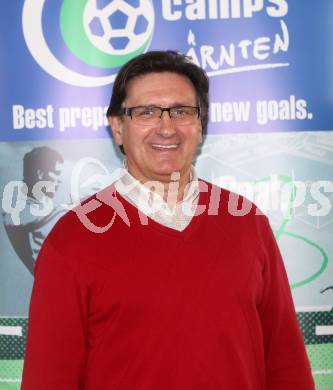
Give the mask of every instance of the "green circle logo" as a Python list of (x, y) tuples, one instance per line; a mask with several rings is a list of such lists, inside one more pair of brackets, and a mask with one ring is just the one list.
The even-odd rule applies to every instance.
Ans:
[(115, 0), (109, 2), (92, 0), (77, 0), (74, 2), (70, 0), (64, 0), (61, 10), (60, 19), (60, 26), (62, 35), (66, 44), (73, 54), (87, 64), (101, 68), (113, 68), (121, 66), (132, 58), (144, 52), (149, 45), (152, 38), (154, 27), (154, 10), (151, 0), (139, 0), (135, 1)]

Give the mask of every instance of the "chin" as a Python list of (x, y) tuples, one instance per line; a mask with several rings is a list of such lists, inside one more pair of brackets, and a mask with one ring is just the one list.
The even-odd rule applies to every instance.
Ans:
[(182, 169), (182, 167), (178, 164), (172, 163), (160, 162), (158, 165), (157, 169), (155, 171), (160, 173), (161, 174), (170, 174), (176, 171), (181, 171)]
[(167, 179), (170, 179), (170, 176), (175, 172), (183, 172), (182, 168), (176, 165), (172, 166), (159, 167), (159, 169), (155, 170), (154, 171), (154, 172), (157, 177), (162, 177), (160, 178), (167, 176)]

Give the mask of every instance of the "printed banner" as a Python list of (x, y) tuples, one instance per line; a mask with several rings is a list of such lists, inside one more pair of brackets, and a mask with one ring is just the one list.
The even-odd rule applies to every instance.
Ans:
[[(42, 243), (58, 219), (72, 207), (76, 199), (82, 199), (104, 187), (116, 179), (122, 156), (112, 140), (105, 115), (115, 78), (120, 67), (130, 59), (149, 50), (175, 50), (186, 54), (207, 72), (211, 85), (208, 134), (195, 162), (199, 177), (242, 194), (252, 200), (267, 213), (284, 259), (300, 324), (310, 359), (317, 389), (326, 390), (333, 388), (333, 245), (332, 241), (333, 217), (333, 96), (332, 57), (333, 39), (331, 19), (333, 4), (330, 0), (86, 0), (26, 0), (6, 2), (0, 16), (0, 188), (2, 197), (0, 284), (0, 390), (19, 389), (24, 355), (28, 310), (33, 279), (33, 268)], [(40, 182), (50, 186), (42, 202), (31, 195), (33, 190), (41, 191)]]

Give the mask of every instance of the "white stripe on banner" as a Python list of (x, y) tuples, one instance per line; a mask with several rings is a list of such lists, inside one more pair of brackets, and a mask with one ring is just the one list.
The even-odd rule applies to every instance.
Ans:
[(333, 326), (316, 325), (316, 335), (321, 336), (329, 335), (333, 335)]
[(332, 306), (296, 306), (296, 312), (315, 312), (330, 311), (332, 308)]
[(0, 384), (1, 382), (8, 383), (21, 383), (21, 379), (17, 379), (5, 378), (0, 378)]
[(20, 336), (22, 336), (22, 327), (20, 326), (0, 326), (0, 335)]
[(322, 369), (324, 370), (318, 370), (312, 371), (312, 374), (315, 375), (329, 375), (333, 374), (333, 369), (324, 369), (326, 370)]

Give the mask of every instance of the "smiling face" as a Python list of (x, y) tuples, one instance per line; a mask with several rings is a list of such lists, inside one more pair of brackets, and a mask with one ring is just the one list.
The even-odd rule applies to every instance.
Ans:
[[(136, 178), (142, 182), (153, 181), (169, 182), (172, 172), (180, 172), (181, 179), (188, 180), (190, 169), (197, 147), (202, 141), (202, 131), (200, 118), (194, 118), (192, 125), (182, 125), (173, 123), (168, 113), (164, 112), (160, 121), (157, 125), (144, 125), (136, 123), (130, 116), (108, 117), (116, 143), (123, 146), (126, 154), (129, 172)], [(171, 107), (176, 106), (197, 106), (197, 100), (195, 90), (190, 80), (184, 76), (169, 72), (151, 73), (136, 78), (130, 81), (127, 87), (127, 96), (122, 107), (147, 106)]]

